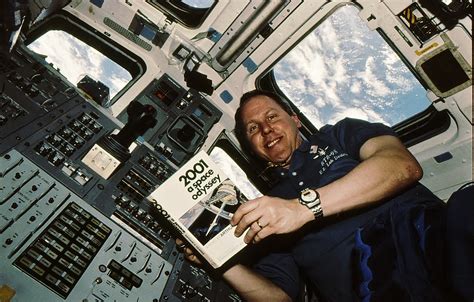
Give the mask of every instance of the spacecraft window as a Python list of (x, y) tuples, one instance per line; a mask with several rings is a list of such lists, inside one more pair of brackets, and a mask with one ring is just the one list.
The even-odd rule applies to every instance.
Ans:
[(165, 13), (168, 18), (190, 28), (198, 28), (202, 24), (217, 2), (217, 0), (146, 0), (150, 5)]
[(61, 72), (69, 81), (75, 85), (83, 78), (87, 75), (93, 79), (106, 85), (110, 90), (110, 100), (132, 80), (132, 76), (129, 71), (94, 48), (88, 45), (74, 36), (62, 30), (50, 30), (45, 33), (28, 45), (30, 49), (42, 55), (46, 55), (46, 61), (51, 64)]
[(181, 2), (192, 7), (199, 8), (209, 8), (213, 5), (215, 1), (213, 0), (182, 0)]
[(397, 54), (378, 32), (370, 30), (358, 15), (358, 9), (354, 6), (348, 5), (337, 9), (278, 62), (272, 70), (277, 86), (313, 125), (318, 128), (325, 124), (332, 124), (346, 117), (351, 117), (376, 122), (381, 122), (393, 126), (425, 110), (431, 104), (426, 95), (426, 90)]

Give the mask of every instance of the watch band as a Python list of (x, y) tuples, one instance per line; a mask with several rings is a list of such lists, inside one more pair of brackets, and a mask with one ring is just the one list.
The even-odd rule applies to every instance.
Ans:
[(324, 216), (322, 207), (320, 201), (318, 204), (310, 208), (309, 208), (312, 212), (316, 220), (317, 219), (322, 218)]
[[(307, 188), (303, 190), (302, 190), (300, 195), (299, 202), (304, 205), (309, 209), (311, 210), (316, 220), (317, 219), (321, 218), (324, 216), (321, 204), (319, 192), (313, 189)], [(312, 199), (311, 195), (314, 195)]]

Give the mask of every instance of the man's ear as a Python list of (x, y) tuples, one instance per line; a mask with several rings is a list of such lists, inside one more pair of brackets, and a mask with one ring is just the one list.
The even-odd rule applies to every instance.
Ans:
[(293, 114), (292, 116), (291, 114), (291, 118), (295, 121), (297, 128), (301, 128), (302, 126), (301, 122), (296, 114)]

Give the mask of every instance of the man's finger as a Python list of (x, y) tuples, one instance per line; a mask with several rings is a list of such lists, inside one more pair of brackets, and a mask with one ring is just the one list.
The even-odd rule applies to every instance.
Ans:
[[(250, 242), (257, 243), (274, 233), (274, 229), (268, 226), (262, 226), (262, 227), (256, 223), (255, 224), (258, 225), (258, 231), (257, 228), (253, 224), (247, 233), (245, 242), (247, 243)], [(250, 235), (248, 234), (252, 232)]]
[(249, 212), (241, 218), (234, 232), (235, 236), (239, 237), (240, 236), (244, 233), (246, 229), (255, 223), (256, 226), (260, 229), (260, 228), (256, 222), (257, 220), (261, 218), (263, 213), (260, 211), (256, 209), (252, 210), (254, 211)]
[(254, 238), (261, 229), (261, 228), (257, 223), (256, 221), (250, 225), (249, 229), (245, 235), (244, 240), (244, 242), (248, 244), (248, 243), (253, 242)]
[(175, 241), (176, 245), (176, 249), (181, 252), (183, 251), (186, 246), (185, 245), (184, 241), (180, 240), (181, 239), (176, 239)]
[(254, 199), (247, 202), (239, 206), (239, 207), (234, 214), (231, 220), (231, 223), (233, 226), (238, 225), (243, 216), (252, 211), (258, 207), (258, 199)]
[(256, 244), (256, 243), (260, 242), (262, 238), (261, 239), (259, 233), (257, 233), (254, 237), (252, 241), (252, 243)]
[(257, 243), (270, 235), (274, 233), (273, 232), (272, 228), (268, 227), (264, 227), (254, 236), (253, 241), (255, 243)]
[(184, 250), (184, 254), (187, 256), (193, 255), (194, 253), (194, 251), (189, 248), (186, 247)]
[(195, 255), (191, 255), (187, 257), (188, 260), (196, 264), (201, 265), (202, 263), (200, 259)]

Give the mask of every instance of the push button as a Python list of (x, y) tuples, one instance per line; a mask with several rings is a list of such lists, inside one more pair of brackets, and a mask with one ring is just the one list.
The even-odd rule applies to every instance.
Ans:
[[(69, 293), (90, 264), (94, 257), (107, 239), (112, 230), (100, 222), (89, 213), (78, 205), (74, 203), (70, 203), (37, 238), (17, 259), (13, 264), (29, 275), (43, 283), (47, 283), (48, 287), (63, 298), (66, 298)], [(123, 281), (124, 278), (120, 274), (121, 267), (117, 262), (118, 266), (114, 272), (120, 276), (119, 281)], [(131, 287), (126, 280), (122, 286)]]

